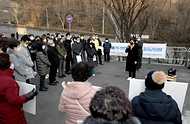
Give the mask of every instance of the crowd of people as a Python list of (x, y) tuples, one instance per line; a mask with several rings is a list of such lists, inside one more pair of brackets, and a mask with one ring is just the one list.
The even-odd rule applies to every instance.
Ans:
[[(45, 78), (49, 77), (49, 85), (57, 85), (58, 81), (56, 79), (58, 70), (58, 78), (63, 78), (71, 74), (73, 81), (65, 86), (61, 94), (60, 101), (58, 107), (59, 110), (66, 113), (66, 124), (76, 124), (81, 119), (83, 124), (161, 124), (182, 124), (181, 113), (175, 100), (171, 96), (166, 94), (162, 90), (166, 81), (166, 76), (164, 72), (160, 71), (150, 71), (145, 78), (145, 83), (146, 89), (130, 101), (122, 90), (115, 86), (109, 86), (98, 90), (93, 88), (91, 83), (87, 80), (92, 76), (95, 76), (96, 72), (95, 68), (98, 64), (103, 65), (102, 59), (102, 52), (99, 46), (103, 46), (104, 58), (105, 63), (110, 61), (110, 55), (111, 43), (107, 37), (102, 44), (97, 34), (85, 40), (83, 35), (75, 36), (69, 32), (64, 36), (57, 32), (55, 35), (47, 33), (40, 36), (34, 36), (33, 34), (27, 35), (23, 35), (20, 40), (16, 39), (14, 35), (11, 33), (12, 38), (7, 38), (4, 36), (0, 38), (2, 51), (0, 54), (0, 111), (0, 123), (4, 124), (19, 123), (25, 124), (26, 120), (22, 108), (22, 104), (34, 98), (38, 94), (35, 88), (26, 94), (19, 96), (19, 87), (16, 81), (30, 83), (31, 78), (35, 78), (37, 72), (40, 76), (39, 85), (39, 91), (47, 91), (48, 89), (45, 82)], [(125, 51), (128, 52), (126, 67), (126, 71), (129, 71), (129, 79), (136, 77), (136, 70), (141, 69), (141, 61), (139, 60), (142, 56), (142, 42), (140, 37), (136, 38), (131, 38), (130, 42)]]
[[(103, 45), (97, 34), (95, 34), (91, 37), (86, 40), (83, 34), (76, 36), (68, 32), (65, 36), (60, 33), (52, 34), (48, 33), (41, 36), (35, 36), (34, 34), (24, 35), (19, 39), (15, 38), (15, 34), (12, 32), (10, 39), (3, 34), (0, 35), (0, 41), (2, 52), (9, 53), (11, 61), (14, 66), (13, 71), (14, 69), (14, 74), (15, 80), (30, 83), (31, 79), (36, 77), (37, 73), (38, 73), (40, 77), (39, 86), (40, 86), (39, 91), (47, 91), (48, 87), (45, 84), (45, 78), (49, 77), (49, 85), (57, 85), (58, 81), (57, 82), (56, 78), (62, 78), (66, 77), (66, 74), (70, 76), (72, 65), (81, 61), (87, 61), (91, 68), (93, 76), (97, 73), (95, 72), (95, 68), (98, 64), (103, 65), (102, 59), (102, 50), (99, 48)], [(105, 57), (105, 62), (110, 62), (110, 55), (109, 55), (111, 47), (111, 43), (107, 37), (103, 44), (104, 51)], [(58, 75), (57, 73), (58, 70)]]

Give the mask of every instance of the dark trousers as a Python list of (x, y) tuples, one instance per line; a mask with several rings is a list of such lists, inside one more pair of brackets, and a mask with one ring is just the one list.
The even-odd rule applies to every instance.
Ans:
[(65, 68), (65, 73), (68, 73), (69, 72), (71, 67), (69, 66), (71, 66), (71, 62), (73, 62), (69, 59), (66, 59)]
[(49, 75), (49, 83), (52, 84), (55, 80), (56, 82), (57, 69), (56, 65), (51, 65)]
[(64, 67), (65, 69), (64, 65), (65, 61), (64, 63), (65, 60), (64, 59), (60, 59), (59, 62), (58, 75), (59, 76), (63, 76), (64, 74)]
[(141, 69), (142, 63), (142, 55), (138, 56), (137, 69)]
[(105, 62), (109, 62), (110, 60), (110, 51), (109, 53), (105, 53), (104, 51), (104, 60)]
[(136, 71), (129, 71), (129, 77), (135, 78), (136, 76)]
[(45, 74), (44, 76), (40, 76), (40, 89), (44, 88), (45, 84)]
[(102, 62), (102, 57), (101, 59), (102, 53), (101, 49), (98, 49), (98, 56), (99, 64), (103, 63)]
[(26, 83), (30, 83), (30, 79), (26, 79)]

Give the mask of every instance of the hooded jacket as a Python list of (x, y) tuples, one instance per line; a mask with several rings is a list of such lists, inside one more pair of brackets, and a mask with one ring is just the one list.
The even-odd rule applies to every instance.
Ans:
[(13, 70), (11, 69), (6, 69), (4, 70), (0, 70), (0, 106), (0, 124), (26, 124), (26, 120), (23, 109), (22, 108), (24, 102), (26, 102), (26, 97), (22, 95), (23, 96), (19, 96), (19, 86), (16, 81), (12, 78), (13, 74)]
[(66, 114), (66, 124), (76, 124), (77, 122), (77, 120), (83, 120), (89, 115), (77, 104), (76, 100), (78, 100), (78, 101), (83, 108), (90, 113), (89, 109), (89, 105), (92, 98), (96, 92), (97, 91), (93, 88), (92, 87), (91, 83), (87, 82), (71, 82), (71, 83), (67, 85), (67, 86), (63, 91), (60, 98), (60, 102), (58, 107), (60, 111), (65, 112)]
[(118, 121), (108, 121), (103, 119), (95, 118), (91, 117), (93, 116), (88, 116), (83, 122), (83, 124), (141, 124), (139, 120), (135, 117), (132, 117), (126, 120)]
[(14, 73), (13, 75), (15, 76), (15, 80), (17, 81), (26, 82), (26, 75), (25, 77), (26, 71), (26, 67), (25, 63), (24, 63), (22, 58), (19, 52), (16, 51), (10, 48), (8, 48), (7, 51), (8, 55), (9, 54), (11, 62), (14, 64)]
[(140, 95), (133, 98), (132, 101), (132, 108), (133, 112), (132, 114), (137, 117), (138, 117), (142, 124), (182, 124), (181, 115), (180, 111), (176, 102), (172, 98), (171, 96), (164, 93), (161, 89), (157, 90), (150, 90), (146, 88), (145, 91), (145, 92), (140, 93)]

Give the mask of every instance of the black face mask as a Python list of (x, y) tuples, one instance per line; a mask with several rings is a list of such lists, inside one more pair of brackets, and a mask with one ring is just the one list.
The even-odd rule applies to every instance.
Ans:
[(129, 43), (132, 45), (135, 43), (131, 42)]

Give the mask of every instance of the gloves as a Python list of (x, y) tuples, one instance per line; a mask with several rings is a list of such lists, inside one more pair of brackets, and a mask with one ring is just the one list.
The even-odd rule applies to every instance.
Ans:
[(34, 95), (35, 97), (38, 93), (36, 89), (34, 88), (33, 87), (32, 91), (31, 91), (24, 95), (26, 98), (26, 102), (34, 98)]

